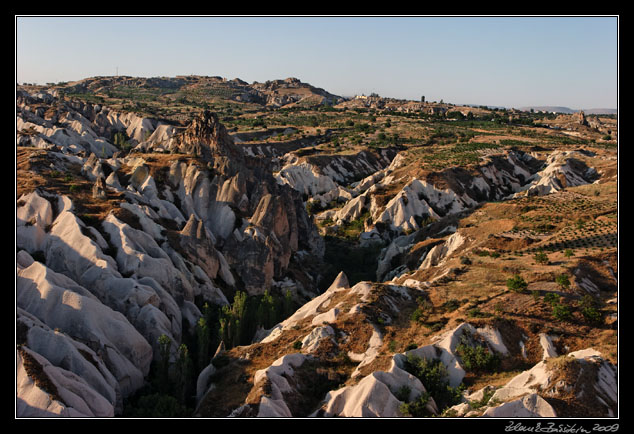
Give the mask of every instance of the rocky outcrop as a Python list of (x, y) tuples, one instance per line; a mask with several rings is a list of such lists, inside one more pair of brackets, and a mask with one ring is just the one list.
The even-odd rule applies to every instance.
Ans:
[[(22, 322), (33, 327), (40, 323), (51, 329), (58, 329), (73, 339), (86, 345), (99, 355), (107, 369), (117, 381), (122, 396), (125, 397), (143, 385), (143, 376), (148, 374), (153, 352), (149, 344), (124, 315), (111, 309), (103, 304), (86, 289), (78, 285), (66, 276), (52, 271), (26, 254), (21, 254), (18, 263), (16, 294), (18, 307), (38, 321)], [(31, 334), (27, 332), (27, 344)]]
[(582, 155), (573, 151), (554, 151), (547, 159), (544, 168), (530, 178), (530, 183), (522, 188), (515, 196), (517, 197), (526, 195), (531, 196), (540, 196), (550, 194), (568, 187), (572, 187), (587, 184), (593, 182), (598, 179), (598, 175), (595, 169), (586, 165), (581, 159), (574, 157)]
[[(365, 377), (356, 385), (329, 392), (325, 399), (326, 403), (315, 415), (326, 417), (399, 417), (403, 416), (399, 408), (403, 402), (394, 396), (395, 392), (405, 386), (410, 390), (408, 399), (414, 399), (427, 391), (424, 386), (417, 378), (398, 367), (393, 361), (390, 368), (387, 372), (377, 371)], [(428, 411), (434, 415), (439, 411), (432, 398), (427, 405)]]
[(30, 95), (22, 91), (17, 100), (17, 120), (18, 144), (49, 149), (56, 147), (65, 152), (76, 154), (82, 152), (95, 153), (103, 158), (110, 157), (118, 150), (112, 139), (116, 133), (122, 133), (131, 148), (141, 142), (155, 130), (157, 121), (148, 118), (140, 117), (133, 113), (115, 111), (97, 104), (91, 104), (76, 100), (61, 101), (51, 94), (45, 93)]
[(112, 404), (96, 391), (79, 376), (70, 371), (54, 366), (45, 358), (25, 347), (21, 347), (17, 353), (17, 359), (16, 386), (17, 390), (16, 413), (22, 417), (114, 417), (114, 410)]

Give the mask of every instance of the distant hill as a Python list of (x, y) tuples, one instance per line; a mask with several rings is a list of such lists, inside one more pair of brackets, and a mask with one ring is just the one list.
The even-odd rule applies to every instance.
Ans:
[[(528, 107), (521, 107), (520, 110), (525, 111), (529, 111), (532, 109), (535, 111), (554, 112), (558, 113), (571, 114), (580, 111), (566, 107), (558, 106), (530, 106)], [(617, 114), (617, 109), (597, 108), (593, 108), (589, 109), (583, 109), (585, 114)]]

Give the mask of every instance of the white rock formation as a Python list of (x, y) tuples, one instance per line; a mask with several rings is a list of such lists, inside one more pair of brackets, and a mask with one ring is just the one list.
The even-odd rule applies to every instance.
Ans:
[(508, 402), (496, 407), (490, 407), (483, 413), (483, 417), (512, 418), (552, 417), (557, 417), (555, 410), (547, 401), (534, 392), (512, 401)]
[(330, 339), (334, 342), (333, 337), (335, 333), (333, 328), (327, 324), (326, 326), (322, 326), (316, 327), (306, 336), (302, 340), (302, 345), (301, 349), (303, 353), (310, 353), (314, 352), (324, 339)]
[(441, 264), (443, 260), (447, 258), (459, 248), (463, 246), (467, 240), (460, 232), (456, 232), (448, 237), (446, 241), (442, 244), (434, 246), (427, 254), (420, 266), (419, 269), (423, 270), (433, 266), (437, 266)]
[(293, 161), (286, 164), (275, 177), (280, 184), (287, 184), (294, 189), (310, 196), (323, 194), (339, 188), (332, 178), (319, 172), (316, 167), (306, 162), (300, 163)]
[(72, 372), (83, 379), (89, 386), (107, 400), (112, 406), (120, 409), (122, 404), (118, 382), (110, 372), (98, 355), (86, 345), (74, 340), (67, 335), (59, 331), (54, 331), (36, 318), (20, 308), (17, 308), (17, 327), (28, 329), (24, 334), (24, 340), (23, 345), (44, 357), (55, 366)]
[[(525, 406), (530, 412), (535, 408), (543, 408), (544, 412), (549, 414), (548, 408), (536, 401), (517, 403), (518, 398), (539, 393), (544, 396), (551, 396), (556, 397), (561, 393), (568, 395), (573, 392), (579, 397), (583, 395), (593, 396), (593, 410), (602, 411), (607, 418), (614, 415), (613, 410), (616, 406), (618, 394), (618, 388), (616, 368), (610, 363), (604, 360), (597, 351), (590, 348), (570, 353), (557, 359), (550, 358), (540, 362), (530, 369), (518, 375), (512, 379), (504, 386), (496, 391), (492, 397), (492, 401), (505, 402), (516, 402), (508, 408), (512, 411), (525, 411), (520, 408)], [(558, 376), (559, 369), (556, 363), (575, 364), (580, 368), (580, 373), (574, 378), (562, 378)], [(488, 415), (494, 414), (498, 415), (494, 409), (489, 409)], [(582, 383), (578, 380), (582, 378), (586, 378)], [(559, 381), (554, 383), (555, 378)]]
[[(413, 400), (426, 391), (425, 387), (417, 378), (403, 370), (393, 360), (388, 371), (376, 371), (365, 377), (355, 385), (329, 392), (322, 407), (324, 417), (402, 417), (399, 407), (403, 402), (398, 400), (394, 395), (401, 387), (406, 386), (410, 388), (409, 400)], [(433, 414), (438, 414), (438, 409), (432, 397), (427, 404), (427, 409)]]
[(293, 377), (295, 369), (301, 366), (310, 357), (303, 354), (295, 353), (286, 355), (275, 361), (272, 365), (265, 369), (257, 371), (254, 376), (254, 384), (257, 385), (267, 381), (270, 385), (270, 392), (269, 396), (263, 396), (260, 402), (259, 408), (258, 417), (293, 417), (285, 401), (285, 394), (292, 394), (294, 390), (287, 379)]
[[(53, 366), (47, 359), (23, 346), (17, 353), (17, 392), (16, 413), (17, 417), (48, 417), (52, 416), (75, 417), (114, 417), (114, 409), (111, 403), (98, 393), (79, 376), (70, 371)], [(39, 378), (45, 377), (55, 390), (56, 399), (51, 396), (52, 391), (42, 389), (37, 380), (29, 375), (29, 370), (36, 371), (35, 375)]]
[(85, 289), (81, 287), (65, 276), (54, 272), (38, 262), (34, 261), (27, 267), (22, 267), (18, 264), (16, 288), (16, 301), (19, 308), (27, 312), (52, 329), (58, 329), (74, 339), (84, 343), (99, 353), (111, 373), (117, 379), (123, 398), (143, 385), (143, 377), (148, 373), (153, 354), (151, 346), (121, 313), (112, 310), (100, 302)]
[(572, 187), (587, 184), (598, 174), (595, 169), (587, 166), (573, 157), (578, 154), (576, 151), (554, 151), (547, 159), (545, 168), (531, 177), (531, 182), (522, 188), (514, 196), (530, 195), (547, 195), (567, 187)]

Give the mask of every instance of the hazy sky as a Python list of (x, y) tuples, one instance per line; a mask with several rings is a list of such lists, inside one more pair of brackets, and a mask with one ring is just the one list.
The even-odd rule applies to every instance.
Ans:
[(228, 79), (239, 78), (248, 82), (294, 77), (338, 95), (349, 96), (376, 92), (382, 96), (419, 100), (422, 95), (429, 101), (513, 107), (536, 105), (556, 105), (574, 108), (617, 108), (618, 86), (618, 18), (613, 16), (572, 17), (197, 17), (52, 17), (16, 16), (16, 82), (40, 83), (70, 81), (96, 76), (127, 75), (145, 77), (187, 75), (221, 76)]

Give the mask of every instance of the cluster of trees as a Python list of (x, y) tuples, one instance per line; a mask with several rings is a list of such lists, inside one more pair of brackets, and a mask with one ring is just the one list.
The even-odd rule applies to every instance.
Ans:
[(116, 146), (123, 150), (127, 150), (131, 148), (131, 143), (129, 142), (130, 138), (129, 137), (126, 133), (125, 131), (117, 131), (112, 134), (111, 142)]
[(425, 387), (427, 391), (411, 401), (407, 400), (410, 390), (399, 390), (397, 393), (397, 398), (405, 402), (399, 407), (402, 414), (417, 417), (427, 417), (431, 415), (426, 408), (430, 396), (434, 398), (438, 408), (441, 413), (446, 409), (461, 402), (462, 398), (462, 393), (465, 389), (465, 385), (461, 384), (457, 387), (450, 387), (447, 369), (443, 362), (439, 359), (428, 359), (409, 354), (404, 364), (404, 370), (418, 378)]
[(267, 291), (258, 296), (249, 296), (244, 292), (238, 291), (230, 305), (220, 306), (204, 304), (193, 335), (184, 332), (182, 343), (176, 347), (172, 339), (165, 335), (158, 337), (159, 361), (153, 363), (148, 378), (148, 384), (124, 404), (124, 417), (190, 417), (195, 405), (195, 385), (198, 375), (211, 361), (220, 343), (224, 342), (225, 348), (229, 349), (235, 346), (251, 344), (258, 327), (268, 329), (291, 315), (295, 308), (290, 291), (281, 296)]
[[(225, 343), (226, 348), (242, 345), (250, 344), (258, 328), (269, 329), (289, 316), (294, 311), (294, 304), (290, 290), (283, 295), (275, 295), (266, 290), (261, 296), (247, 296), (246, 292), (237, 291), (232, 304), (224, 306), (218, 311), (210, 315), (211, 321), (215, 321), (217, 316), (217, 328), (207, 326), (208, 322), (199, 322), (198, 326), (200, 338), (204, 348), (210, 347), (215, 350), (213, 345), (214, 339), (220, 340)], [(212, 310), (207, 307), (206, 312)]]

